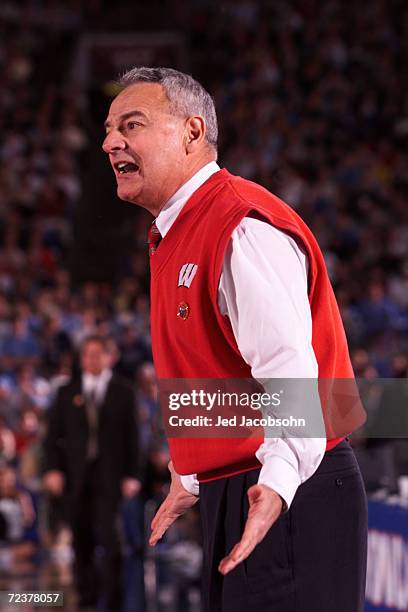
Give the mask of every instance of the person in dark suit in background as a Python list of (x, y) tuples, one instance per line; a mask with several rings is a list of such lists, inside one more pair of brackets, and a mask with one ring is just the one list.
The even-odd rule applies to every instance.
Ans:
[(105, 608), (109, 610), (119, 610), (121, 606), (121, 562), (120, 545), (116, 520), (121, 498), (129, 498), (139, 493), (140, 485), (138, 478), (138, 442), (134, 394), (130, 385), (112, 373), (108, 351), (104, 339), (92, 335), (84, 341), (80, 351), (81, 374), (60, 388), (49, 414), (48, 430), (45, 442), (46, 472), (43, 479), (44, 489), (54, 496), (63, 496), (66, 519), (72, 528), (75, 557), (75, 578), (80, 607), (95, 604), (99, 596), (103, 597)]

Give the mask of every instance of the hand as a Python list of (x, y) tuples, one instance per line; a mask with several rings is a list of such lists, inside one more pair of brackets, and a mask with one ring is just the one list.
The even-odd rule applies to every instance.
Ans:
[(249, 503), (249, 508), (248, 515), (243, 535), (239, 543), (236, 544), (231, 551), (219, 564), (219, 570), (224, 576), (228, 573), (249, 556), (257, 545), (260, 543), (282, 512), (283, 502), (282, 498), (271, 488), (265, 485), (256, 484), (249, 488), (247, 492)]
[(198, 497), (187, 491), (182, 485), (180, 477), (175, 471), (171, 461), (168, 466), (171, 474), (171, 483), (169, 493), (157, 512), (151, 524), (152, 532), (149, 541), (150, 546), (154, 546), (178, 517), (182, 515), (198, 501)]
[(62, 493), (64, 488), (65, 480), (64, 476), (62, 472), (58, 470), (50, 470), (44, 475), (43, 480), (43, 485), (44, 489), (52, 495), (56, 496), (60, 496)]
[(33, 505), (31, 498), (27, 493), (23, 492), (19, 492), (18, 497), (20, 504), (23, 519), (23, 523), (25, 527), (30, 527), (34, 522), (36, 517)]
[(141, 489), (141, 483), (138, 479), (132, 478), (123, 478), (121, 484), (121, 493), (124, 498), (131, 498), (139, 493)]

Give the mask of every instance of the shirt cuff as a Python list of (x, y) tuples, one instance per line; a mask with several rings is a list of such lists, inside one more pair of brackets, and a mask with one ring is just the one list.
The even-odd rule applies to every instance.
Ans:
[(267, 456), (263, 462), (262, 457), (258, 456), (259, 449), (256, 454), (257, 458), (263, 463), (260, 473), (258, 480), (258, 484), (262, 484), (269, 487), (279, 494), (286, 504), (286, 508), (289, 509), (297, 490), (301, 483), (301, 479), (298, 472), (294, 466), (289, 463), (286, 459), (276, 454)]
[(189, 475), (180, 475), (180, 479), (183, 487), (190, 493), (196, 496), (199, 496), (199, 482), (197, 479), (196, 474), (193, 474)]

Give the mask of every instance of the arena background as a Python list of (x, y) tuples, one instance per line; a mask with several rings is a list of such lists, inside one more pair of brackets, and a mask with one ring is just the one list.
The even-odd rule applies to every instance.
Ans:
[[(9, 590), (60, 588), (66, 595), (65, 610), (76, 610), (72, 584), (70, 534), (64, 525), (53, 520), (52, 503), (42, 491), (41, 481), (46, 414), (58, 388), (77, 367), (76, 352), (84, 337), (96, 333), (108, 338), (115, 369), (134, 384), (140, 428), (143, 492), (135, 507), (122, 508), (127, 610), (199, 611), (200, 549), (198, 519), (194, 511), (176, 525), (155, 552), (142, 545), (147, 533), (132, 531), (142, 511), (146, 523), (166, 490), (168, 454), (158, 415), (154, 374), (151, 365), (146, 236), (150, 215), (117, 199), (113, 177), (101, 148), (104, 120), (115, 89), (113, 79), (133, 65), (167, 65), (192, 73), (215, 97), (220, 127), (220, 163), (232, 172), (261, 183), (295, 208), (313, 229), (324, 252), (345, 325), (356, 375), (371, 384), (366, 400), (369, 427), (354, 442), (370, 497), (370, 526), (367, 610), (408, 610), (408, 444), (402, 435), (408, 430), (405, 413), (408, 396), (405, 384), (393, 394), (383, 380), (408, 378), (408, 264), (407, 147), (408, 125), (407, 75), (408, 5), (402, 0), (373, 0), (369, 3), (328, 0), (238, 1), (188, 0), (137, 2), (23, 0), (0, 3), (0, 158), (0, 512), (1, 516), (0, 587)], [(382, 440), (369, 434), (375, 423), (392, 422), (396, 403), (402, 406), (398, 428)], [(142, 569), (145, 575), (146, 603), (135, 587), (134, 575)]]

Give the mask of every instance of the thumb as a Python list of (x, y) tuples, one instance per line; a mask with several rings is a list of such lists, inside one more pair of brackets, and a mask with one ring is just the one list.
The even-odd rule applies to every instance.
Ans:
[(263, 491), (261, 486), (257, 484), (255, 484), (250, 487), (247, 492), (248, 499), (251, 506), (252, 505), (256, 503), (256, 502), (260, 500), (263, 494)]

